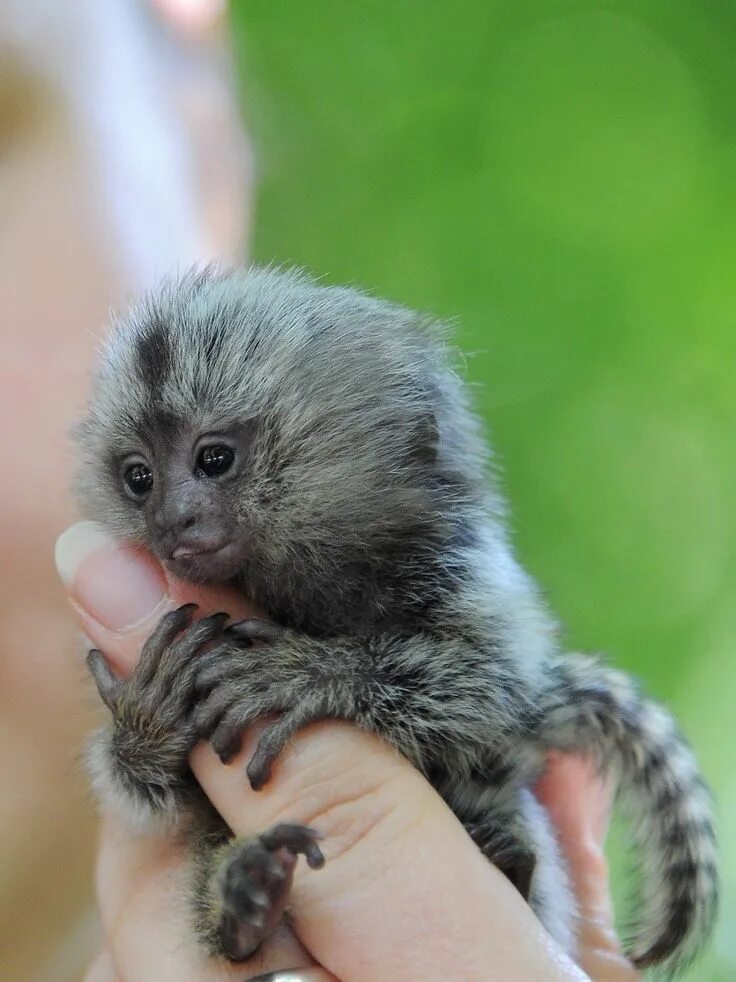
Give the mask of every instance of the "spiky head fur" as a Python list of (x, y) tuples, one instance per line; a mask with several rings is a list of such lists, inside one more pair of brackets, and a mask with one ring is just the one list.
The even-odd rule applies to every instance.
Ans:
[(432, 579), (453, 541), (470, 534), (476, 512), (489, 506), (485, 472), (486, 454), (476, 421), (466, 406), (462, 386), (450, 369), (448, 350), (437, 324), (408, 310), (350, 289), (324, 287), (300, 272), (253, 268), (240, 271), (207, 270), (167, 284), (116, 324), (103, 352), (87, 416), (78, 429), (81, 458), (76, 487), (86, 513), (119, 534), (152, 545), (142, 510), (122, 493), (119, 471), (121, 457), (144, 446), (150, 455), (184, 426), (204, 432), (239, 423), (248, 427), (248, 465), (234, 503), (238, 533), (247, 544), (235, 580), (273, 614), (322, 632), (365, 623), (396, 622), (426, 604)]

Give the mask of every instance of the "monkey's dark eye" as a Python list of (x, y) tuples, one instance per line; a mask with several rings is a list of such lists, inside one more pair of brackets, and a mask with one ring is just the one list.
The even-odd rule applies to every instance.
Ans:
[(127, 491), (135, 498), (141, 498), (148, 494), (153, 485), (153, 475), (151, 470), (145, 463), (135, 463), (127, 468), (124, 474), (124, 481)]
[(196, 464), (197, 470), (207, 477), (217, 477), (227, 472), (231, 467), (235, 458), (233, 451), (229, 447), (217, 444), (205, 447), (200, 452), (197, 458)]

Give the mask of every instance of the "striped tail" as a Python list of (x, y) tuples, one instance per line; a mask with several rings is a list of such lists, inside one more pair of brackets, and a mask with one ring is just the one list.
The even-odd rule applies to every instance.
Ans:
[(633, 820), (634, 836), (642, 870), (643, 900), (640, 919), (627, 950), (638, 967), (659, 965), (674, 973), (688, 964), (706, 941), (714, 925), (718, 902), (715, 836), (710, 795), (701, 777), (694, 755), (669, 714), (657, 704), (641, 697), (631, 678), (587, 656), (573, 655), (556, 660), (542, 707), (541, 740), (545, 748), (594, 753), (602, 769), (618, 775), (620, 799)]

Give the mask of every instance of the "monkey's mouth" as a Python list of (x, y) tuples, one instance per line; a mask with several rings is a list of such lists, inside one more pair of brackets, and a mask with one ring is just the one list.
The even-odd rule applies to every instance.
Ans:
[(171, 553), (171, 558), (173, 561), (182, 560), (189, 560), (196, 557), (207, 556), (213, 556), (227, 548), (228, 542), (223, 545), (219, 544), (211, 544), (207, 542), (197, 543), (181, 544), (176, 546)]
[(233, 542), (215, 543), (203, 541), (198, 543), (184, 543), (177, 545), (165, 559), (166, 566), (176, 575), (187, 580), (200, 583), (225, 581), (232, 578), (237, 571), (242, 560), (239, 549)]

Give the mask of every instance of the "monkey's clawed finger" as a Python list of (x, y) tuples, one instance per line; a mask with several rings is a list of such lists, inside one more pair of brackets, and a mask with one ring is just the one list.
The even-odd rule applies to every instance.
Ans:
[(195, 711), (193, 723), (195, 729), (201, 738), (211, 740), (213, 747), (220, 757), (223, 763), (228, 763), (240, 748), (242, 735), (246, 728), (262, 717), (283, 709), (277, 703), (265, 704), (255, 700), (234, 700), (232, 692), (223, 687), (214, 690)]
[[(175, 641), (166, 649), (161, 657), (158, 673), (162, 676), (166, 676), (181, 671), (182, 667), (189, 664), (202, 647), (220, 636), (223, 628), (229, 617), (228, 613), (220, 612), (201, 619), (193, 624)], [(197, 663), (192, 663), (192, 685), (194, 681), (194, 671)]]
[(283, 823), (273, 827), (259, 837), (264, 846), (270, 850), (285, 848), (294, 855), (304, 854), (308, 864), (313, 869), (319, 869), (324, 865), (325, 859), (318, 845), (319, 835), (315, 830), (302, 825)]
[(193, 715), (193, 724), (201, 739), (210, 739), (221, 720), (232, 704), (233, 696), (226, 688), (215, 688), (195, 709)]
[(120, 690), (123, 685), (122, 680), (115, 676), (101, 651), (97, 649), (91, 649), (87, 656), (87, 664), (90, 672), (96, 684), (100, 696), (105, 704), (109, 709), (114, 710)]
[[(273, 765), (291, 739), (300, 729), (324, 716), (314, 705), (302, 704), (297, 706), (266, 727), (261, 736), (257, 747), (246, 768), (247, 775), (253, 790), (260, 790), (270, 779)], [(213, 738), (213, 746), (220, 733), (222, 724)]]
[(182, 606), (164, 615), (153, 632), (143, 646), (140, 659), (136, 671), (139, 680), (144, 684), (148, 683), (155, 675), (162, 657), (179, 633), (189, 626), (197, 609), (197, 604), (190, 603)]
[[(196, 677), (194, 683), (195, 690), (201, 694), (223, 685), (228, 686), (233, 685), (243, 672), (243, 648), (237, 649), (234, 658), (231, 650), (223, 650), (222, 646), (218, 646), (204, 654), (196, 661)], [(222, 634), (227, 637), (227, 630)]]
[(268, 643), (276, 641), (283, 633), (283, 628), (272, 622), (258, 618), (251, 618), (236, 622), (229, 626), (225, 632), (226, 636), (243, 641), (257, 641)]
[(241, 750), (243, 735), (243, 731), (241, 727), (237, 726), (229, 726), (223, 723), (217, 729), (211, 739), (212, 746), (223, 764), (228, 764), (237, 754)]

